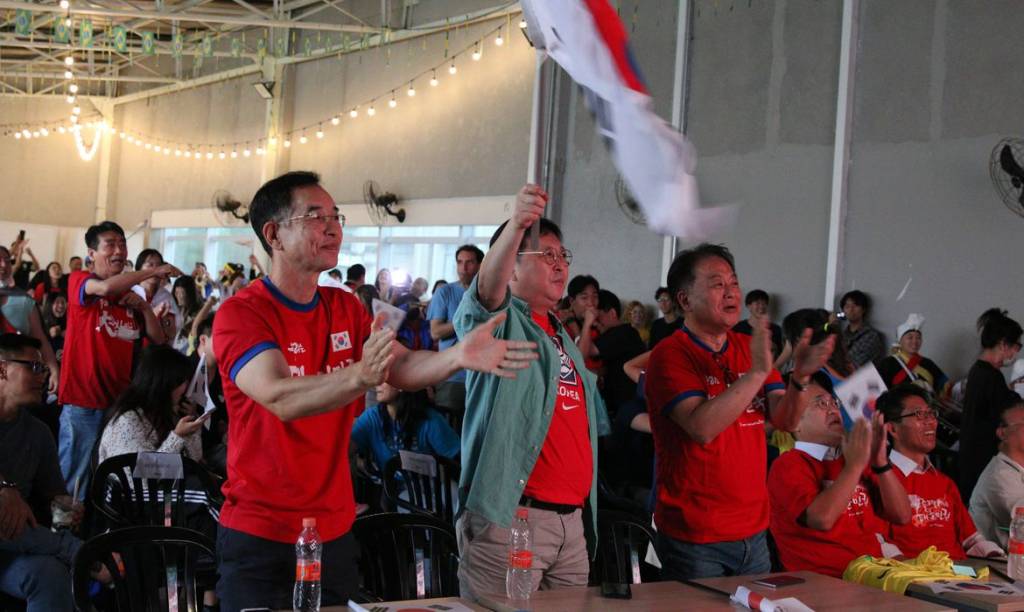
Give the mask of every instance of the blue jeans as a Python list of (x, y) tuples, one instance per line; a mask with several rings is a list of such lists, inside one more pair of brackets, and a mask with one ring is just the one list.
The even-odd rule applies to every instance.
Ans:
[(78, 482), (78, 501), (84, 501), (88, 494), (90, 457), (100, 432), (105, 411), (66, 404), (61, 411), (58, 448), (60, 467), (68, 491), (73, 492)]
[(662, 578), (668, 580), (686, 580), (724, 576), (762, 574), (770, 572), (771, 568), (770, 556), (767, 545), (766, 532), (762, 531), (744, 540), (703, 544), (689, 543), (674, 539), (658, 531), (656, 537), (656, 549), (662, 565)]
[(66, 531), (54, 533), (43, 527), (27, 527), (19, 537), (13, 540), (0, 541), (0, 591), (17, 598), (27, 600), (27, 612), (71, 611), (73, 607), (71, 587), (71, 570), (73, 558), (82, 542)]

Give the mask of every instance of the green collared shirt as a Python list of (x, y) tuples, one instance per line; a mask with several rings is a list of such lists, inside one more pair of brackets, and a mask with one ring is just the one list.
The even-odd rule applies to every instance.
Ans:
[[(468, 509), (501, 526), (509, 526), (525, 486), (531, 474), (547, 435), (555, 407), (561, 362), (559, 352), (544, 330), (532, 320), (529, 304), (508, 292), (501, 306), (494, 312), (488, 311), (479, 301), (477, 279), (464, 294), (453, 320), (454, 327), (460, 339), (476, 327), (500, 313), (507, 312), (507, 319), (496, 328), (495, 338), (536, 342), (539, 358), (511, 379), (470, 371), (467, 376), (467, 392), (462, 441), (462, 467), (459, 492), (461, 510)], [(590, 497), (594, 520), (591, 526), (596, 533), (596, 502), (597, 446), (598, 436), (609, 434), (610, 426), (604, 403), (598, 391), (596, 376), (583, 366), (583, 356), (560, 323), (556, 323), (564, 349), (576, 365), (583, 380), (594, 469)]]

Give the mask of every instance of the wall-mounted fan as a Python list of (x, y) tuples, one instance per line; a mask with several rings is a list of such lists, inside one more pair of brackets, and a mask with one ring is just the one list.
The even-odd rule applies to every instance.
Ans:
[(1005, 205), (1016, 214), (1024, 217), (1024, 159), (1024, 139), (1018, 138), (1004, 138), (995, 146), (990, 157), (990, 175), (994, 185)]
[(405, 209), (400, 208), (396, 209), (399, 199), (395, 194), (388, 192), (383, 192), (379, 185), (374, 180), (367, 180), (364, 184), (364, 199), (370, 217), (376, 225), (381, 226), (387, 223), (389, 217), (394, 217), (399, 223), (403, 223), (406, 217)]
[(628, 219), (634, 223), (640, 225), (646, 225), (646, 220), (642, 210), (623, 179), (620, 177), (615, 180), (615, 189), (616, 197), (619, 207)]
[(249, 223), (249, 217), (248, 208), (233, 197), (231, 193), (225, 190), (217, 190), (213, 195), (211, 202), (214, 214), (220, 224), (224, 226), (237, 226)]

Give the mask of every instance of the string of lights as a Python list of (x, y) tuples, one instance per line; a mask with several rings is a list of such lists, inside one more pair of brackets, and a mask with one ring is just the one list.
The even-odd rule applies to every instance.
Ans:
[[(4, 135), (22, 141), (44, 138), (52, 134), (70, 134), (74, 137), (79, 156), (87, 162), (95, 156), (104, 131), (124, 142), (154, 153), (188, 159), (234, 159), (265, 155), (268, 149), (280, 145), (285, 148), (310, 143), (309, 133), (318, 141), (326, 138), (325, 126), (339, 126), (346, 115), (350, 121), (364, 115), (371, 118), (377, 115), (377, 103), (384, 101), (391, 110), (400, 105), (398, 92), (404, 89), (406, 98), (415, 98), (417, 94), (416, 84), (426, 82), (430, 88), (438, 87), (445, 72), (451, 77), (457, 76), (459, 60), (467, 55), (473, 61), (480, 61), (484, 55), (484, 49), (488, 41), (498, 47), (503, 47), (513, 22), (509, 19), (457, 52), (446, 56), (444, 60), (404, 80), (400, 84), (354, 105), (345, 107), (332, 115), (292, 129), (284, 133), (254, 140), (217, 143), (190, 143), (155, 137), (128, 130), (119, 130), (99, 115), (82, 118), (82, 110), (77, 99), (78, 87), (71, 70), (75, 59), (70, 55), (65, 58), (67, 70), (64, 75), (68, 82), (66, 101), (73, 107), (68, 121), (53, 121), (41, 124), (0, 126)], [(93, 129), (93, 140), (90, 146), (86, 146), (82, 136), (83, 127)], [(521, 29), (527, 27), (525, 21), (520, 20), (517, 26)]]

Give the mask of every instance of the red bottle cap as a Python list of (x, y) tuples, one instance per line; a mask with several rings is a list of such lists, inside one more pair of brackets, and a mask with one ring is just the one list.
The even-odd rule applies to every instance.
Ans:
[(527, 520), (528, 518), (528, 509), (524, 507), (519, 507), (516, 511), (516, 518)]
[(306, 517), (302, 519), (302, 524), (303, 528), (312, 527), (316, 527), (316, 517)]

